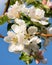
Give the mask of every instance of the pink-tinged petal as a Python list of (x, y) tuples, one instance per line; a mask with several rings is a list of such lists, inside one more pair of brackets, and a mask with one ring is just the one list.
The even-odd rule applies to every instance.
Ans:
[(51, 9), (52, 7), (52, 2), (47, 2), (47, 7), (48, 5)]
[(35, 60), (36, 64), (39, 64), (40, 62), (40, 60)]
[(47, 2), (48, 1), (44, 0), (42, 2), (43, 5), (47, 4)]

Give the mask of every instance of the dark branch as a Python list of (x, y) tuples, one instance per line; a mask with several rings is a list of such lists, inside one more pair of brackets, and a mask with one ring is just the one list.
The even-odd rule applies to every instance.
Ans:
[(10, 0), (8, 0), (6, 4), (6, 6), (3, 14), (5, 14), (5, 11), (6, 13), (10, 4)]
[(0, 34), (0, 38), (4, 38), (5, 37)]

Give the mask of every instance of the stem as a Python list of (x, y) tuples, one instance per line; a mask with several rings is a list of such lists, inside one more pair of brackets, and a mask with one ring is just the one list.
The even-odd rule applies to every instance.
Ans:
[(52, 34), (46, 34), (37, 32), (36, 35), (41, 35), (39, 36), (48, 37), (46, 38), (51, 37), (52, 37)]
[(43, 34), (42, 32), (41, 36), (48, 37), (52, 37), (52, 34)]
[(6, 2), (6, 6), (3, 14), (5, 14), (5, 12), (7, 12), (10, 2), (10, 0), (9, 0)]
[(10, 2), (10, 0), (9, 0), (6, 2), (6, 6), (4, 10), (4, 12), (2, 16), (1, 14), (0, 18), (4, 16), (3, 15), (5, 15), (5, 12), (7, 12)]
[(0, 38), (4, 38), (5, 37), (0, 34)]

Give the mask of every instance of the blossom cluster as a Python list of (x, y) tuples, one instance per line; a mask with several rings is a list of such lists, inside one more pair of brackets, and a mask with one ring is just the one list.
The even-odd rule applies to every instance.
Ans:
[[(12, 24), (11, 28), (10, 32), (9, 30), (6, 37), (4, 37), (4, 41), (7, 41), (5, 42), (10, 43), (9, 49), (7, 49), (11, 52), (15, 52), (18, 53), (23, 54), (20, 58), (28, 64), (30, 63), (30, 60), (34, 60), (34, 58), (37, 64), (41, 62), (43, 63), (47, 63), (47, 59), (45, 57), (44, 59), (43, 53), (45, 52), (45, 48), (48, 44), (48, 40), (49, 41), (47, 38), (43, 37), (42, 37), (39, 35), (37, 35), (38, 32), (42, 33), (46, 33), (44, 34), (48, 33), (52, 33), (52, 26), (51, 28), (49, 27), (45, 27), (47, 26), (51, 23), (48, 22), (49, 18), (45, 17), (45, 11), (43, 9), (39, 8), (37, 8), (34, 6), (33, 5), (27, 6), (26, 3), (20, 4), (17, 0), (15, 4), (10, 6), (8, 10), (8, 12), (6, 12), (6, 14), (8, 17), (9, 18), (12, 20), (10, 23), (13, 22), (13, 26)], [(44, 38), (44, 43), (42, 42), (42, 38)]]

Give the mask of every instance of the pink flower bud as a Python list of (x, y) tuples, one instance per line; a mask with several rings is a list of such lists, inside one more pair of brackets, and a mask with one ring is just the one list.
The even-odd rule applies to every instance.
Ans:
[(47, 2), (48, 1), (44, 0), (42, 2), (43, 5), (47, 4)]
[(40, 60), (35, 60), (36, 64), (39, 64), (40, 62)]
[(47, 7), (48, 5), (51, 9), (52, 7), (52, 2), (47, 2)]

